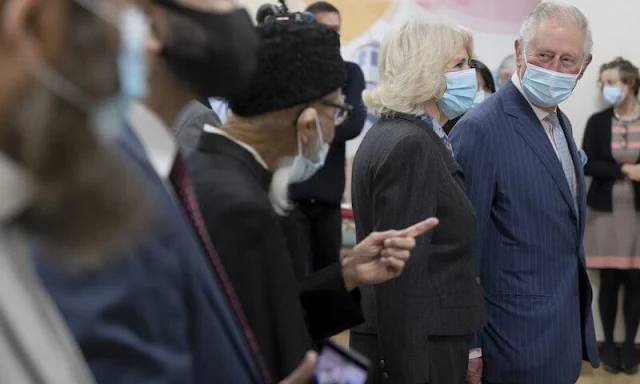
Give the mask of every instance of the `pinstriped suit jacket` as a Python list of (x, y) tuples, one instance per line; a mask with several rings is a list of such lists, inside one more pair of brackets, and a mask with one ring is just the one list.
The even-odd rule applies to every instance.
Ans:
[(569, 145), (578, 178), (579, 213), (575, 211), (571, 193), (560, 163), (542, 126), (527, 101), (512, 83), (508, 82), (492, 97), (465, 115), (454, 128), (450, 136), (457, 161), (465, 172), (468, 194), (477, 212), (479, 221), (479, 237), (477, 259), (490, 321), (489, 325), (477, 334), (475, 346), (483, 348), (485, 380), (494, 383), (527, 384), (561, 384), (574, 383), (579, 375), (582, 359), (589, 360), (595, 367), (599, 363), (591, 312), (592, 290), (587, 276), (582, 243), (584, 231), (586, 205), (584, 175), (568, 118), (559, 111), (559, 117)]
[[(379, 342), (379, 354), (383, 359), (389, 383), (400, 384), (426, 383), (434, 376), (430, 370), (438, 370), (443, 377), (456, 368), (453, 363), (449, 366), (430, 366), (430, 337), (471, 335), (486, 324), (486, 314), (483, 307), (483, 297), (474, 260), (477, 228), (474, 210), (465, 193), (461, 169), (429, 123), (408, 115), (398, 114), (392, 117), (383, 117), (370, 129), (359, 147), (353, 164), (352, 197), (358, 242), (372, 232), (403, 228), (427, 217), (436, 216), (441, 220), (439, 226), (416, 240), (416, 245), (402, 275), (397, 278), (379, 285), (361, 287), (363, 312), (367, 321), (355, 331), (376, 334)], [(359, 351), (368, 356), (375, 356), (374, 351)]]

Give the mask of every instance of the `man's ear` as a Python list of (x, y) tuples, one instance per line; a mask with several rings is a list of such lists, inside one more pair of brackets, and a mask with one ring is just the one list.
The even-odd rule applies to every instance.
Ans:
[(297, 121), (297, 130), (303, 149), (306, 149), (310, 142), (313, 142), (317, 133), (317, 123), (318, 113), (316, 109), (312, 108), (306, 108), (300, 115)]
[(50, 62), (55, 61), (61, 53), (65, 31), (61, 26), (68, 25), (68, 18), (70, 2), (58, 0), (7, 0), (2, 21), (2, 27), (5, 41), (12, 50), (17, 54), (23, 55), (28, 61), (39, 60)]
[(583, 76), (587, 68), (590, 64), (591, 63), (593, 58), (592, 54), (588, 54), (586, 58), (582, 69), (578, 77), (578, 80), (580, 80)]
[(519, 70), (521, 66), (522, 50), (521, 43), (520, 39), (516, 39), (514, 42), (514, 51), (515, 49), (514, 57), (516, 68)]

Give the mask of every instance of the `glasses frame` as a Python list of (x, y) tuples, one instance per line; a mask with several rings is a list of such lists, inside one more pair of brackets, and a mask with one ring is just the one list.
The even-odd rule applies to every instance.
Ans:
[(353, 110), (353, 106), (348, 104), (343, 101), (339, 103), (334, 102), (327, 100), (321, 100), (321, 104), (332, 107), (336, 108), (336, 112), (334, 118), (334, 124), (337, 126), (341, 125), (347, 121), (350, 114)]

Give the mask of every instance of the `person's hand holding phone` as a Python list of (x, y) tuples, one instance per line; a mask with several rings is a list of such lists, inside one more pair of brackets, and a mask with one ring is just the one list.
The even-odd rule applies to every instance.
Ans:
[(370, 233), (368, 237), (356, 245), (349, 254), (342, 258), (342, 270), (346, 288), (350, 291), (363, 284), (378, 284), (399, 276), (402, 272), (407, 261), (416, 244), (415, 238), (435, 228), (438, 224), (438, 219), (430, 218), (404, 229)]

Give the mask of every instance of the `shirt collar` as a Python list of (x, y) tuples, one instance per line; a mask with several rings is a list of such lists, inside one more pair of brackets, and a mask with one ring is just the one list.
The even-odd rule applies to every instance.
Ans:
[(0, 197), (0, 223), (4, 224), (9, 221), (29, 203), (33, 195), (33, 186), (26, 174), (16, 163), (0, 152)]
[(269, 167), (264, 160), (257, 151), (250, 146), (240, 141), (229, 135), (221, 129), (212, 126), (208, 124), (204, 124), (203, 131), (207, 133), (219, 135), (223, 136), (235, 143), (250, 153), (254, 157), (255, 161), (259, 163), (262, 167), (269, 171)]
[(514, 85), (527, 101), (540, 121), (544, 121), (544, 120), (550, 113), (545, 111), (531, 103), (524, 92), (522, 88), (521, 82), (517, 71), (512, 75), (511, 80)]
[(128, 122), (141, 143), (147, 155), (149, 161), (158, 175), (164, 179), (168, 178), (178, 153), (178, 146), (170, 130), (159, 117), (148, 108), (141, 103), (136, 102), (131, 104), (128, 113)]

